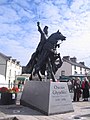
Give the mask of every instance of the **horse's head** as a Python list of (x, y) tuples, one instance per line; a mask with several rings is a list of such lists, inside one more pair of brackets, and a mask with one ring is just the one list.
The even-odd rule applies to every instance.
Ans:
[(49, 36), (48, 41), (52, 41), (50, 42), (55, 43), (59, 41), (59, 40), (63, 41), (67, 39), (66, 38), (65, 36), (60, 33), (62, 32), (59, 32), (59, 29), (58, 31), (50, 35), (52, 36)]
[(59, 32), (59, 29), (56, 33), (56, 37), (57, 39), (62, 41), (66, 40), (66, 37), (64, 35), (63, 36), (61, 32)]

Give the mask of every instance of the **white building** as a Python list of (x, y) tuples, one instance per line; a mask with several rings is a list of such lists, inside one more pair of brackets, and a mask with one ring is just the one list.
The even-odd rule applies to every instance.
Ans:
[(5, 79), (5, 76), (0, 74), (0, 87), (8, 87), (8, 85)]
[(85, 75), (89, 73), (90, 72), (90, 68), (85, 66), (84, 62), (81, 62), (77, 63), (77, 58), (76, 57), (70, 58), (70, 56), (64, 56), (63, 59), (63, 63), (61, 67), (62, 68), (59, 68), (55, 75), (56, 78), (59, 79), (59, 77), (63, 75), (66, 76), (80, 75)]
[(11, 59), (13, 58), (11, 56), (7, 56), (1, 53), (0, 54), (0, 74), (4, 76), (5, 76), (6, 83), (8, 84), (8, 87), (12, 87), (14, 85), (15, 81), (16, 77), (15, 79), (16, 75), (21, 75), (22, 73), (22, 68), (20, 64), (20, 62), (15, 59)]

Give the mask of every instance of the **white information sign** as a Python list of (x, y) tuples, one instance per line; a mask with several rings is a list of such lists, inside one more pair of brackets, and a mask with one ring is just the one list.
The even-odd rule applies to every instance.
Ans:
[(50, 93), (49, 106), (49, 110), (50, 114), (55, 113), (63, 113), (69, 111), (67, 112), (72, 111), (73, 111), (73, 108), (71, 99), (67, 84), (68, 83), (64, 83), (60, 82), (59, 83), (55, 83), (57, 84), (53, 83), (51, 84), (50, 89)]

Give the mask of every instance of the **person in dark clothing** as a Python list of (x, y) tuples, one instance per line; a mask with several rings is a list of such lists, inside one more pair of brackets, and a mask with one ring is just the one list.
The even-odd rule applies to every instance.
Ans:
[(88, 101), (89, 95), (89, 84), (87, 80), (85, 78), (82, 84), (83, 95), (83, 99), (85, 100), (82, 101)]
[(79, 101), (79, 99), (81, 95), (81, 91), (80, 84), (79, 80), (76, 80), (75, 78), (74, 85), (74, 94), (73, 101)]

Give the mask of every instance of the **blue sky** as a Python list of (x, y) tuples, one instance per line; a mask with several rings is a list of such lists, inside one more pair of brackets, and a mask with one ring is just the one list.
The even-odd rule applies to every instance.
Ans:
[(63, 42), (58, 50), (61, 54), (61, 57), (68, 55), (71, 57), (77, 57), (77, 62), (84, 61), (86, 66), (90, 66), (90, 0), (0, 0), (0, 52), (1, 52), (8, 56), (11, 56), (19, 61), (20, 61), (21, 65), (26, 65), (28, 62), (33, 52), (35, 51), (40, 39), (40, 35), (37, 29), (37, 21), (40, 21), (42, 29), (46, 24), (49, 28), (49, 35), (55, 32), (59, 29), (60, 30), (62, 34), (66, 36), (66, 41)]

